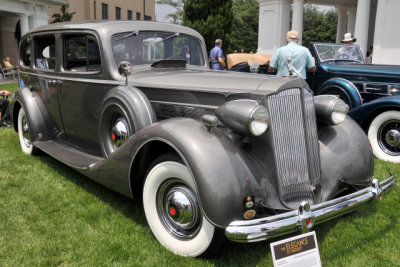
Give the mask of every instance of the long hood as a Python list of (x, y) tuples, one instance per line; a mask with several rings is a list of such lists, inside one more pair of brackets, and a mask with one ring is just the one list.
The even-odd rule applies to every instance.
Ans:
[(323, 68), (330, 72), (338, 73), (351, 74), (360, 74), (364, 76), (369, 75), (384, 77), (400, 77), (400, 65), (389, 65), (367, 64), (361, 64), (345, 63), (341, 64), (335, 63), (337, 64), (323, 64)]
[(175, 89), (191, 90), (213, 92), (219, 92), (231, 94), (251, 93), (254, 94), (267, 94), (272, 93), (282, 88), (305, 87), (305, 82), (301, 79), (277, 77), (273, 75), (257, 74), (245, 73), (226, 71), (217, 71), (198, 69), (167, 70), (163, 69), (159, 70), (149, 69), (139, 69), (129, 76), (129, 84), (139, 87)]

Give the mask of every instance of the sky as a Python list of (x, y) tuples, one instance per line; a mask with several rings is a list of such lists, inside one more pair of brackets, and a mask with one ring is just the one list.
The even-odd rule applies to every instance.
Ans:
[[(156, 4), (156, 10), (155, 8), (156, 16), (156, 21), (167, 22), (170, 20), (167, 18), (166, 17), (168, 14), (176, 12), (174, 11), (176, 10), (172, 7), (168, 5), (164, 4)], [(319, 10), (324, 11), (326, 11), (333, 8), (332, 6), (328, 6), (318, 5)]]

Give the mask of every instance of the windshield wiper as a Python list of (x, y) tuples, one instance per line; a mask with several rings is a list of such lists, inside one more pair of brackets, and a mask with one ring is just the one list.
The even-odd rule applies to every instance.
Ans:
[(177, 37), (181, 34), (178, 32), (175, 33), (165, 38), (158, 41), (154, 42), (156, 44), (167, 40), (175, 37)]
[(119, 41), (123, 39), (125, 39), (129, 37), (138, 35), (139, 33), (139, 31), (137, 30), (135, 31), (131, 31), (133, 32), (128, 33), (125, 35), (119, 38), (115, 39), (115, 41)]

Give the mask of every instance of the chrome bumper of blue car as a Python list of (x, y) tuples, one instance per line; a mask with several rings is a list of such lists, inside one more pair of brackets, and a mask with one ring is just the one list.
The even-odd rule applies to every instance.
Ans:
[(354, 210), (373, 199), (381, 199), (382, 193), (387, 190), (395, 184), (395, 179), (392, 173), (389, 178), (381, 182), (373, 178), (371, 186), (345, 196), (322, 203), (310, 206), (309, 203), (303, 202), (298, 209), (281, 214), (268, 217), (250, 220), (233, 221), (225, 230), (225, 235), (229, 240), (237, 242), (255, 242), (273, 238), (295, 232), (308, 232), (313, 226), (340, 216)]

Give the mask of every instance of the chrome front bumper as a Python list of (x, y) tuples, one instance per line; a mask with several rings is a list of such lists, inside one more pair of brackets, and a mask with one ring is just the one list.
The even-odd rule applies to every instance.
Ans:
[(277, 215), (258, 219), (235, 221), (229, 224), (225, 231), (225, 235), (229, 240), (237, 242), (255, 242), (273, 238), (299, 231), (306, 232), (310, 230), (313, 226), (340, 216), (358, 208), (372, 199), (378, 198), (380, 200), (383, 192), (387, 190), (395, 184), (395, 179), (392, 173), (389, 178), (381, 182), (373, 178), (371, 186), (345, 196), (322, 203), (310, 206), (308, 202), (303, 202), (298, 209)]

